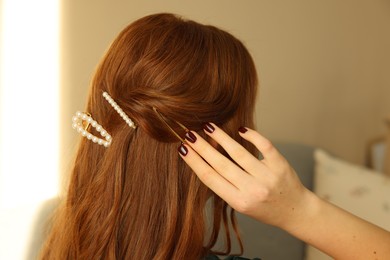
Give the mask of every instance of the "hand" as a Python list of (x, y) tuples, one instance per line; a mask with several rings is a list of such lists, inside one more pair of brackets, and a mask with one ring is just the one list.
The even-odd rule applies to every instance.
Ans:
[(210, 124), (208, 128), (215, 131), (205, 131), (208, 135), (221, 145), (230, 156), (239, 166), (221, 154), (197, 134), (191, 131), (186, 134), (187, 143), (180, 146), (179, 151), (183, 159), (194, 171), (202, 182), (228, 203), (231, 207), (260, 221), (280, 227), (299, 239), (316, 247), (336, 259), (387, 259), (390, 254), (390, 232), (380, 228), (341, 209), (319, 198), (303, 186), (293, 169), (268, 140), (255, 131), (248, 129), (240, 134), (243, 138), (255, 145), (264, 156), (263, 161), (256, 158), (214, 124)]
[(239, 133), (243, 138), (255, 145), (265, 159), (259, 160), (214, 124), (209, 124), (215, 129), (212, 133), (205, 131), (209, 136), (219, 143), (236, 163), (226, 158), (207, 142), (194, 132), (187, 133), (186, 139), (190, 141), (180, 147), (182, 157), (198, 176), (200, 180), (237, 211), (245, 214), (265, 223), (285, 228), (297, 218), (303, 217), (311, 194), (301, 183), (295, 172), (286, 160), (268, 140), (255, 131), (247, 128), (245, 133)]

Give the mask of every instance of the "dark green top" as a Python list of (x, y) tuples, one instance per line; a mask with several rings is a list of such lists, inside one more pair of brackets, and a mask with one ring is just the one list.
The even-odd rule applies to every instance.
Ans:
[[(250, 259), (239, 256), (229, 256), (223, 259), (224, 260), (250, 260)], [(219, 258), (215, 255), (209, 255), (207, 256), (206, 256), (204, 260), (223, 260)], [(254, 258), (251, 260), (262, 260), (259, 258)]]

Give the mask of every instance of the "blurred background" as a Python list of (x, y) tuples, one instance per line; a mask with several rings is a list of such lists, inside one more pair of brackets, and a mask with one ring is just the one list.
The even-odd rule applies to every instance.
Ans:
[[(166, 1), (162, 2), (138, 1), (118, 1), (114, 3), (106, 1), (65, 1), (62, 5), (61, 76), (62, 124), (61, 129), (66, 129), (70, 117), (76, 108), (82, 109), (85, 102), (86, 90), (97, 64), (112, 40), (128, 23), (147, 14), (164, 11), (176, 13), (201, 22), (216, 25), (234, 34), (244, 42), (252, 54), (258, 69), (260, 81), (260, 88), (257, 106), (257, 125), (259, 130), (273, 140), (293, 141), (322, 147), (341, 157), (357, 163), (364, 163), (367, 142), (385, 132), (384, 118), (390, 114), (390, 1), (385, 0), (309, 1), (234, 1)], [(68, 146), (73, 138), (73, 133), (66, 130), (66, 136), (62, 135), (64, 145)]]
[[(388, 133), (385, 120), (390, 114), (390, 0), (336, 0), (322, 1), (300, 0), (295, 1), (279, 0), (270, 1), (254, 0), (239, 1), (235, 0), (193, 1), (169, 0), (165, 1), (51, 0), (0, 0), (0, 78), (0, 197), (1, 223), (0, 259), (22, 259), (26, 254), (25, 246), (29, 241), (29, 234), (37, 209), (41, 202), (56, 195), (62, 187), (60, 182), (70, 169), (78, 135), (71, 129), (71, 118), (76, 110), (83, 110), (90, 81), (97, 64), (117, 34), (129, 23), (143, 16), (158, 12), (171, 12), (202, 23), (214, 25), (228, 31), (243, 41), (251, 53), (257, 66), (260, 82), (260, 89), (256, 107), (256, 117), (257, 129), (273, 141), (293, 142), (322, 148), (336, 156), (354, 164), (363, 165), (369, 161), (368, 148)], [(6, 246), (3, 240), (20, 241)]]

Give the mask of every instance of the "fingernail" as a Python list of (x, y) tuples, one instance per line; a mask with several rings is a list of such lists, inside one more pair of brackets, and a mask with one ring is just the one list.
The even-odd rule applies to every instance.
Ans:
[(215, 130), (215, 128), (209, 123), (204, 123), (203, 126), (204, 130), (208, 132), (209, 133), (213, 133)]
[(178, 151), (182, 156), (186, 156), (188, 154), (188, 150), (187, 147), (186, 147), (182, 144), (178, 147)]
[(197, 139), (195, 135), (191, 132), (189, 131), (190, 132), (186, 132), (185, 137), (185, 139), (192, 143), (196, 143), (195, 142)]
[(248, 130), (244, 127), (240, 126), (242, 127), (239, 127), (238, 131), (241, 133), (246, 133)]

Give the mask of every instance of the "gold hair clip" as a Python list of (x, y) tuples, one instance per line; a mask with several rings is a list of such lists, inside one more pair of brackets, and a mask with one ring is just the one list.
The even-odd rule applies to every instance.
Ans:
[[(159, 118), (169, 129), (182, 143), (185, 143), (185, 140), (182, 138), (180, 136), (177, 132), (173, 130), (173, 129), (167, 122), (161, 114), (162, 113), (158, 112), (156, 108), (154, 106), (153, 109)], [(176, 124), (177, 124), (183, 129), (187, 132), (189, 132), (189, 129), (179, 122), (175, 120), (174, 120)]]
[[(88, 121), (83, 121), (82, 124), (84, 126), (84, 130), (87, 131), (88, 131), (89, 125), (90, 127), (90, 122)], [(92, 115), (89, 113), (88, 112), (84, 112), (85, 115), (88, 115), (86, 116), (92, 118)]]

